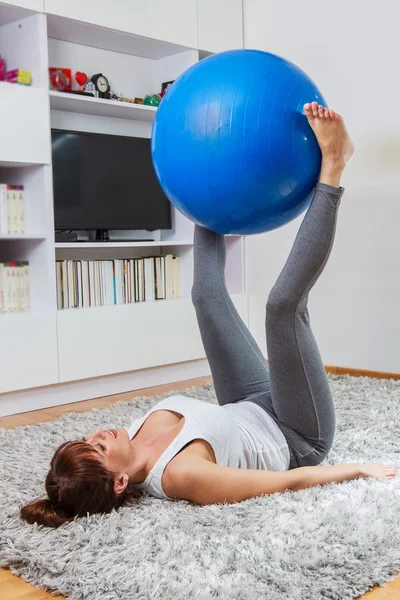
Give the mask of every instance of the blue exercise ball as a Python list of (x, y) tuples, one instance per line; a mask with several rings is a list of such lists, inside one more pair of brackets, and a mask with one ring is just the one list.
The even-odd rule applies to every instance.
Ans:
[(321, 162), (320, 148), (303, 112), (304, 103), (315, 101), (326, 106), (325, 100), (312, 80), (299, 68), (292, 63), (278, 56), (258, 50), (231, 50), (205, 58), (182, 74), (171, 86), (162, 100), (155, 117), (152, 133), (151, 148), (153, 163), (158, 179), (166, 195), (176, 208), (191, 220), (210, 230), (226, 234), (256, 234), (277, 228), (294, 219), (308, 208), (319, 174)]

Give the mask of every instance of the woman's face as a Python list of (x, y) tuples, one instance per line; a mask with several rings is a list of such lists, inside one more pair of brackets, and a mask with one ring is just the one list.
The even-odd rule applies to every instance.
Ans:
[(101, 458), (104, 465), (111, 471), (115, 473), (126, 473), (132, 460), (132, 450), (128, 433), (125, 428), (107, 430), (95, 429), (90, 435), (83, 438), (84, 441), (91, 445)]

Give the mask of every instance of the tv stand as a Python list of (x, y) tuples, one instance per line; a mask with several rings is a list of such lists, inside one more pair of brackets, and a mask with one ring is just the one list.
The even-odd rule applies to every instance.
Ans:
[[(95, 241), (98, 242), (106, 243), (129, 242), (154, 242), (154, 239), (148, 239), (138, 238), (134, 239), (120, 238), (110, 239), (109, 234), (109, 230), (99, 229), (101, 230), (96, 230), (96, 234)], [(88, 241), (86, 242), (90, 242), (93, 240), (78, 240), (81, 242)]]
[(98, 241), (105, 242), (110, 241), (109, 234), (109, 230), (107, 229), (97, 229), (96, 231), (95, 240)]

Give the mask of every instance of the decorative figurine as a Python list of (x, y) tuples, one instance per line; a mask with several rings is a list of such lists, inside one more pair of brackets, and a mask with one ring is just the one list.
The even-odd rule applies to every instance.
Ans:
[(84, 87), (88, 79), (86, 73), (81, 72), (77, 71), (75, 75), (75, 79), (79, 87), (79, 91), (86, 91)]

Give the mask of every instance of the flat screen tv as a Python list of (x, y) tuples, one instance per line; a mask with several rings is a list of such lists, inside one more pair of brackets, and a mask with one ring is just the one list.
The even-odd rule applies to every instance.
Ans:
[(140, 138), (52, 129), (52, 153), (55, 230), (97, 230), (97, 239), (108, 239), (108, 230), (144, 230), (171, 229), (171, 205), (159, 184), (152, 164), (149, 138)]

